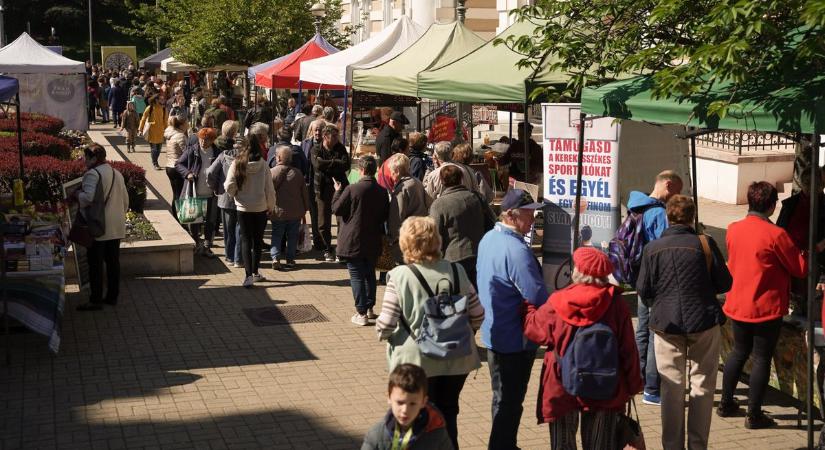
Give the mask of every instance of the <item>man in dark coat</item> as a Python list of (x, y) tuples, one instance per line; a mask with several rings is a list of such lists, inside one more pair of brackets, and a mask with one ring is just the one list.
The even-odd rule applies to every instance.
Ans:
[(348, 183), (346, 173), (350, 168), (350, 159), (345, 147), (339, 141), (339, 131), (335, 126), (329, 125), (323, 129), (321, 143), (314, 146), (311, 152), (311, 161), (314, 174), (315, 200), (317, 204), (318, 229), (324, 250), (324, 260), (328, 262), (335, 262), (334, 250), (332, 246), (331, 223), (334, 188), (334, 182), (340, 183), (345, 187)]
[(384, 223), (387, 219), (389, 207), (388, 194), (377, 182), (375, 178), (377, 164), (373, 156), (365, 156), (359, 160), (362, 176), (359, 182), (345, 187), (338, 179), (334, 181), (335, 193), (332, 201), (334, 214), (340, 217), (337, 253), (339, 257), (347, 262), (353, 294), (355, 301), (356, 314), (352, 318), (352, 322), (361, 326), (368, 325), (367, 316), (376, 303), (376, 287), (375, 264), (382, 251), (382, 241), (380, 237), (384, 232)]
[(400, 131), (403, 129), (404, 125), (409, 124), (409, 121), (401, 112), (395, 111), (390, 116), (389, 124), (381, 129), (376, 139), (376, 149), (377, 155), (380, 159), (379, 164), (382, 164), (392, 153), (391, 145), (394, 140), (401, 137)]
[(113, 116), (113, 121), (116, 129), (120, 123), (120, 116), (126, 108), (127, 98), (127, 93), (123, 85), (123, 81), (119, 80), (109, 92), (108, 102), (111, 107)]
[(260, 122), (271, 126), (273, 121), (273, 112), (271, 106), (264, 96), (258, 97), (256, 108), (249, 112), (246, 116), (244, 122), (244, 128), (249, 129), (255, 122)]

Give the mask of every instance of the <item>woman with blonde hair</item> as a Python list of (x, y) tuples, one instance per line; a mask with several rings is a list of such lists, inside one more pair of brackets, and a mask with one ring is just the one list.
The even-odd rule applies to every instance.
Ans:
[(388, 341), (388, 360), (390, 372), (399, 364), (408, 363), (422, 367), (428, 375), (428, 397), (444, 415), (447, 430), (455, 449), (458, 449), (457, 431), (458, 399), (468, 374), (481, 366), (474, 339), (470, 341), (471, 352), (466, 356), (449, 359), (435, 359), (422, 354), (411, 334), (419, 335), (425, 316), (425, 307), (432, 291), (447, 287), (457, 295), (466, 296), (470, 324), (473, 330), (478, 330), (484, 318), (484, 310), (469, 279), (461, 266), (443, 259), (441, 253), (441, 239), (434, 220), (429, 217), (412, 216), (406, 219), (400, 229), (399, 243), (406, 265), (397, 267), (389, 272), (380, 315), (375, 324), (380, 339)]

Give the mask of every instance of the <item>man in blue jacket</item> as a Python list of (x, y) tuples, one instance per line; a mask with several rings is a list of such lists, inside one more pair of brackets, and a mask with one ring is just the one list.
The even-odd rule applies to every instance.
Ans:
[[(665, 204), (674, 195), (681, 193), (683, 183), (680, 177), (673, 170), (667, 170), (660, 173), (656, 176), (653, 191), (648, 195), (639, 191), (630, 191), (627, 209), (636, 213), (643, 212), (643, 245), (659, 238), (668, 226)], [(636, 340), (640, 358), (641, 372), (645, 380), (645, 385), (642, 399), (644, 403), (652, 405), (660, 405), (660, 378), (656, 365), (653, 341), (654, 336), (649, 327), (650, 309), (639, 300), (637, 313), (638, 321), (636, 332)]]
[(544, 304), (548, 296), (539, 264), (532, 251), (524, 241), (524, 235), (530, 231), (534, 221), (533, 211), (543, 205), (535, 202), (528, 192), (518, 189), (511, 189), (502, 200), (500, 221), (482, 239), (479, 245), (477, 263), (478, 294), (485, 311), (485, 316), (481, 327), (483, 344), (487, 349), (487, 356), (493, 393), (492, 407), (493, 421), (488, 447), (492, 450), (517, 450), (517, 434), (523, 409), (522, 405), (528, 385), (537, 347), (524, 337), (521, 312), (523, 302), (527, 301), (537, 308)]

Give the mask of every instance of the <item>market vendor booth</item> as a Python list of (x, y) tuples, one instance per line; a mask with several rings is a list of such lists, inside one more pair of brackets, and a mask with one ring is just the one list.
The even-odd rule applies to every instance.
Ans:
[[(769, 83), (732, 89), (729, 83), (721, 82), (714, 85), (709, 91), (686, 98), (655, 98), (652, 93), (653, 81), (649, 76), (638, 77), (583, 90), (582, 99), (582, 120), (590, 120), (583, 115), (666, 124), (678, 124), (685, 127), (679, 137), (690, 140), (693, 179), (696, 180), (696, 154), (695, 141), (697, 136), (722, 130), (736, 130), (778, 133), (812, 148), (810, 168), (811, 192), (818, 192), (816, 171), (819, 171), (820, 135), (825, 128), (825, 105), (822, 94), (825, 90), (825, 77), (803, 74), (789, 74), (787, 78), (773, 80)], [(807, 304), (798, 306), (783, 322), (779, 343), (775, 352), (770, 384), (806, 405), (807, 412), (809, 445), (813, 443), (813, 423), (816, 405), (822, 405), (821, 379), (817, 389), (814, 384), (814, 367), (820, 363), (821, 348), (816, 348), (815, 327), (821, 316), (817, 299), (821, 297), (816, 288), (820, 270), (815, 246), (818, 234), (819, 203), (814, 201), (809, 204), (808, 264), (807, 289)], [(730, 101), (730, 111), (723, 116), (708, 113), (711, 105), (719, 101)], [(730, 351), (732, 339), (729, 327), (723, 333), (724, 339), (722, 357)], [(693, 195), (697, 197), (697, 188), (694, 182)]]

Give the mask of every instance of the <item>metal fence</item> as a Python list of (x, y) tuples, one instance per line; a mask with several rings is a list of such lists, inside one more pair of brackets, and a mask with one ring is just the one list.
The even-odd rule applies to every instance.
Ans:
[(697, 145), (705, 147), (735, 153), (739, 155), (758, 152), (785, 153), (794, 153), (796, 145), (794, 141), (785, 136), (771, 133), (750, 131), (740, 131), (731, 130), (727, 131), (721, 131), (696, 137)]

